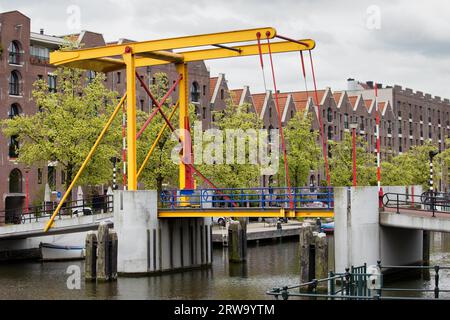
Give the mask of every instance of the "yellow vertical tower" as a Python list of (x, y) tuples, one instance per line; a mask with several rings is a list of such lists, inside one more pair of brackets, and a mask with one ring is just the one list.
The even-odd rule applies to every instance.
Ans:
[(123, 59), (126, 65), (127, 96), (127, 142), (128, 186), (128, 190), (137, 190), (136, 165), (136, 96), (135, 91), (136, 85), (135, 62), (135, 58), (131, 48), (127, 46), (123, 55)]

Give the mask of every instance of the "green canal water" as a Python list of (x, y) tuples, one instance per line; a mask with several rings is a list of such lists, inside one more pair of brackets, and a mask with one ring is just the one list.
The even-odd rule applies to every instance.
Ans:
[[(68, 268), (74, 265), (79, 267), (83, 275), (84, 261), (43, 263), (35, 262), (1, 264), (0, 269), (0, 299), (244, 299), (274, 299), (265, 293), (269, 288), (285, 285), (298, 284), (298, 241), (282, 241), (248, 246), (248, 263), (240, 265), (228, 265), (227, 249), (215, 248), (213, 252), (213, 267), (206, 270), (195, 270), (182, 273), (159, 275), (161, 276), (131, 278), (125, 277), (118, 278), (117, 282), (96, 284), (81, 282), (81, 289), (68, 289), (67, 280), (69, 276), (66, 272)], [(432, 235), (432, 241), (431, 264), (450, 265), (450, 234), (443, 234), (437, 233)], [(416, 280), (398, 281), (389, 285), (406, 288), (411, 287), (434, 288), (434, 280), (432, 276), (430, 281), (424, 280)], [(450, 288), (450, 274), (447, 270), (441, 273), (440, 288)], [(450, 298), (449, 294), (440, 296)], [(432, 296), (432, 292), (423, 296)]]

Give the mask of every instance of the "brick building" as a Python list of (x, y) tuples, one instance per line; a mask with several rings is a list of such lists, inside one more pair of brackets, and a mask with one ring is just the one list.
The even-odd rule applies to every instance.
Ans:
[[(51, 90), (56, 90), (56, 84), (58, 80), (52, 73), (55, 69), (49, 62), (49, 53), (63, 45), (67, 37), (86, 47), (101, 46), (106, 44), (102, 34), (87, 31), (65, 36), (53, 36), (45, 34), (42, 28), (39, 33), (31, 32), (30, 27), (30, 18), (17, 11), (0, 13), (0, 103), (3, 110), (0, 115), (0, 119), (10, 118), (20, 114), (33, 114), (38, 110), (31, 98), (33, 83), (38, 79), (43, 79), (47, 81)], [(65, 173), (57, 167), (57, 163), (47, 162), (28, 168), (17, 162), (17, 139), (13, 138), (9, 139), (0, 134), (0, 152), (1, 156), (0, 185), (0, 194), (2, 198), (0, 205), (0, 225), (5, 222), (5, 209), (11, 214), (16, 210), (24, 206), (28, 194), (30, 206), (35, 199), (42, 202), (45, 185), (48, 183), (52, 191), (64, 191)], [(209, 72), (203, 62), (188, 63), (190, 90), (190, 101), (195, 105), (199, 119), (202, 119), (206, 128), (211, 124), (211, 109), (217, 101), (218, 107), (222, 107), (223, 101), (229, 94), (223, 74), (222, 79), (214, 88), (218, 93), (214, 101), (210, 97), (210, 77)], [(142, 68), (138, 68), (138, 72), (149, 86), (155, 81), (155, 73), (165, 72), (168, 76), (171, 85), (178, 79), (174, 65), (162, 65)], [(109, 89), (117, 91), (120, 97), (126, 91), (125, 70), (112, 72), (106, 74), (106, 85)], [(137, 93), (137, 107), (144, 111), (148, 112), (152, 106), (144, 90), (139, 85)], [(177, 99), (178, 93), (176, 89), (171, 98), (174, 103)], [(122, 43), (132, 40), (120, 39), (117, 43)], [(86, 71), (86, 78), (92, 74)], [(29, 184), (28, 193), (25, 187)]]

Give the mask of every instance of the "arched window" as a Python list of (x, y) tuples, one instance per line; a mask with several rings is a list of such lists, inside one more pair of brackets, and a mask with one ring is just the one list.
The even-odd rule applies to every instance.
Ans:
[(17, 41), (12, 41), (9, 46), (8, 49), (9, 56), (8, 57), (8, 62), (11, 64), (20, 65), (21, 63), (21, 46), (19, 42)]
[(329, 126), (328, 129), (328, 140), (332, 140), (333, 138), (333, 130), (332, 126)]
[(17, 158), (19, 154), (18, 152), (19, 144), (18, 136), (16, 135), (10, 137), (8, 154), (10, 158)]
[(9, 177), (9, 192), (12, 193), (22, 193), (22, 174), (20, 170), (16, 168), (11, 171)]
[(199, 84), (195, 81), (194, 81), (191, 86), (191, 101), (194, 102), (199, 102), (200, 92), (199, 88)]
[(22, 78), (19, 71), (15, 70), (13, 70), (10, 75), (9, 90), (9, 94), (18, 96), (21, 95), (21, 80)]
[(328, 122), (332, 122), (332, 112), (331, 108), (328, 108), (327, 111), (327, 118)]
[(8, 113), (10, 119), (11, 119), (19, 115), (20, 115), (21, 111), (20, 105), (16, 103), (15, 103), (11, 105), (10, 109), (9, 114)]

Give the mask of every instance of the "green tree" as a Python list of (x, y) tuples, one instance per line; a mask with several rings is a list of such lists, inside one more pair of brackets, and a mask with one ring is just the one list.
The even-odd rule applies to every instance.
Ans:
[[(54, 73), (57, 80), (56, 92), (52, 91), (44, 80), (35, 81), (32, 97), (39, 110), (35, 114), (23, 115), (2, 121), (3, 132), (7, 136), (17, 136), (19, 141), (18, 156), (18, 161), (27, 165), (33, 165), (55, 161), (66, 173), (66, 190), (76, 172), (77, 172), (111, 113), (117, 102), (117, 93), (108, 90), (104, 85), (105, 76), (97, 73), (94, 78), (84, 78), (84, 71), (78, 69), (58, 68)], [(95, 185), (109, 181), (111, 176), (111, 166), (110, 157), (120, 155), (118, 146), (120, 142), (119, 129), (119, 121), (117, 120), (98, 148), (78, 183)]]
[[(437, 151), (438, 147), (427, 141), (424, 145), (410, 147), (409, 151), (394, 157), (389, 161), (382, 162), (381, 181), (383, 185), (421, 185), (425, 188), (428, 188), (429, 178), (429, 151)], [(433, 162), (434, 166), (434, 177), (440, 177), (441, 170), (441, 162), (450, 160), (450, 153), (446, 151), (435, 157)]]
[[(245, 163), (238, 163), (237, 158), (237, 148), (234, 148), (233, 157), (233, 161), (227, 161), (225, 142), (218, 152), (222, 152), (222, 156), (213, 152), (213, 156), (217, 156), (223, 160), (223, 163), (209, 164), (204, 162), (199, 168), (204, 175), (215, 183), (217, 187), (228, 188), (247, 188), (259, 186), (261, 176), (260, 171), (261, 167), (258, 163), (252, 164), (250, 160), (249, 145), (250, 137), (245, 134)], [(220, 138), (226, 139), (230, 142), (226, 136), (226, 129), (242, 130), (243, 133), (253, 129), (258, 133), (262, 127), (262, 123), (256, 113), (250, 111), (250, 106), (245, 103), (242, 105), (237, 105), (233, 103), (232, 99), (228, 99), (226, 109), (214, 112), (214, 125), (222, 132), (222, 136), (215, 135), (215, 139)], [(202, 146), (204, 152), (208, 147), (212, 141), (203, 141)], [(214, 139), (215, 142), (220, 142)]]
[[(329, 147), (331, 151), (331, 156), (329, 160), (331, 184), (334, 186), (351, 186), (353, 179), (352, 136), (346, 132), (342, 141), (338, 142), (329, 142)], [(357, 179), (357, 184), (361, 186), (374, 185), (376, 182), (376, 175), (375, 156), (371, 153), (367, 152), (367, 144), (361, 136), (357, 136), (356, 145), (356, 157)]]
[[(289, 174), (292, 186), (297, 187), (303, 186), (307, 181), (311, 170), (316, 170), (322, 162), (321, 150), (317, 142), (318, 132), (311, 130), (312, 117), (310, 113), (305, 117), (302, 113), (297, 112), (294, 117), (290, 119), (284, 130), (286, 145), (287, 157), (289, 168)], [(279, 179), (279, 186), (284, 185), (283, 181), (285, 180), (284, 158), (281, 150), (280, 152)]]

